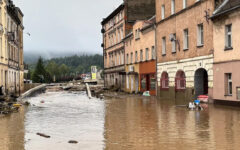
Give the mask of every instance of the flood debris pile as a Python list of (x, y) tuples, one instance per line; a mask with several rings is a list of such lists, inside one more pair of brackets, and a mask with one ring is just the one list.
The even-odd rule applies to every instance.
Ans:
[[(87, 88), (85, 84), (74, 84), (70, 83), (72, 84), (68, 84), (56, 86), (48, 86), (47, 89), (49, 91), (60, 91), (62, 90), (71, 92), (86, 91), (87, 91)], [(97, 98), (101, 98), (101, 99), (103, 98), (103, 94), (106, 90), (103, 85), (92, 85), (90, 84), (89, 86), (91, 93), (92, 96)]]
[(19, 109), (22, 105), (15, 102), (8, 101), (2, 100), (0, 102), (0, 114), (5, 114), (3, 115), (9, 114), (14, 112), (18, 112)]

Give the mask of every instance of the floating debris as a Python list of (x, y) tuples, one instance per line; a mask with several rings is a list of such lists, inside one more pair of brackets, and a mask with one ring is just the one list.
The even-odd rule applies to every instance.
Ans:
[(37, 135), (47, 138), (50, 138), (50, 136), (42, 133), (37, 133)]
[(77, 144), (78, 142), (79, 141), (71, 140), (67, 143), (73, 144)]

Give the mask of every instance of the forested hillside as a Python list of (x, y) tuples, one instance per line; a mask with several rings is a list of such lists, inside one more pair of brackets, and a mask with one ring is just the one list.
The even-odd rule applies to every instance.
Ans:
[[(42, 72), (36, 69), (39, 68), (35, 66), (38, 65), (34, 63), (32, 64), (28, 64), (29, 66), (30, 73), (25, 77), (27, 78), (36, 79), (37, 82), (41, 79), (37, 79), (39, 76), (44, 74), (47, 76), (44, 78), (48, 80), (45, 82), (51, 82), (52, 79), (53, 81), (54, 76), (57, 81), (71, 80), (71, 79), (76, 77), (83, 73), (89, 73), (91, 69), (91, 66), (97, 66), (98, 70), (103, 68), (103, 59), (102, 55), (97, 54), (95, 55), (79, 55), (81, 56), (76, 55), (68, 57), (54, 58), (53, 58), (49, 60), (43, 60), (42, 57), (40, 62), (41, 62), (46, 72), (40, 73)], [(39, 63), (38, 66), (40, 65), (41, 66)]]

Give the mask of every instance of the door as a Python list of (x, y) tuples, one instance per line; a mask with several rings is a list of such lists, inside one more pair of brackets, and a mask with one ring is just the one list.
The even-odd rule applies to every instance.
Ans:
[(15, 82), (14, 90), (14, 94), (18, 93), (17, 92), (17, 82), (16, 71), (14, 74), (14, 84)]
[(135, 93), (136, 93), (140, 92), (138, 91), (139, 89), (139, 82), (138, 84), (139, 80), (138, 75), (135, 75)]
[(134, 79), (132, 75), (131, 77), (131, 92), (135, 91), (134, 90)]
[(5, 71), (5, 93), (8, 94), (8, 89), (7, 91), (8, 87), (8, 83), (7, 85), (8, 81), (8, 78), (7, 71)]
[(146, 87), (147, 91), (150, 91), (150, 75), (148, 75), (150, 74), (146, 75)]

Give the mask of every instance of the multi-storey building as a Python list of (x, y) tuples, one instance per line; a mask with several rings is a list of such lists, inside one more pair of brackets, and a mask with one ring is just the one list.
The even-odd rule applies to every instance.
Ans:
[(102, 43), (104, 58), (104, 79), (106, 87), (114, 86), (123, 89), (125, 88), (125, 74), (126, 76), (125, 67), (125, 52), (124, 47), (123, 38), (132, 31), (132, 26), (135, 21), (140, 19), (144, 19), (151, 18), (155, 13), (155, 0), (124, 0), (124, 3), (122, 4), (107, 17), (108, 18), (103, 19), (102, 23), (103, 45)]
[(155, 95), (156, 93), (156, 64), (155, 57), (156, 59), (155, 48), (155, 30), (154, 26), (155, 20), (155, 16), (151, 18), (152, 19), (141, 21), (136, 21), (134, 25), (133, 24), (133, 29), (131, 33), (126, 36), (124, 40), (125, 46), (125, 56), (126, 84), (126, 91), (132, 93), (136, 92), (134, 93), (149, 91), (151, 95)]
[(157, 62), (159, 95), (161, 98), (181, 100), (192, 100), (200, 95), (209, 95), (210, 99), (212, 97), (213, 77), (213, 26), (210, 17), (214, 10), (214, 0), (156, 0), (156, 18)]
[[(214, 59), (214, 83), (213, 96), (214, 100), (219, 100), (232, 101), (239, 102), (240, 98), (240, 70), (239, 72), (240, 64), (240, 23), (240, 0), (218, 0), (218, 6), (214, 12), (212, 17), (213, 23)], [(219, 102), (224, 102), (222, 101), (216, 101)]]
[(23, 89), (23, 14), (19, 8), (15, 6), (11, 0), (3, 0), (0, 6), (1, 6), (0, 15), (0, 21), (1, 25), (0, 30), (1, 30), (0, 35), (0, 56), (1, 54), (0, 63), (0, 72), (1, 78), (0, 83), (2, 87), (4, 87), (6, 94), (10, 94), (19, 95), (20, 93)]

